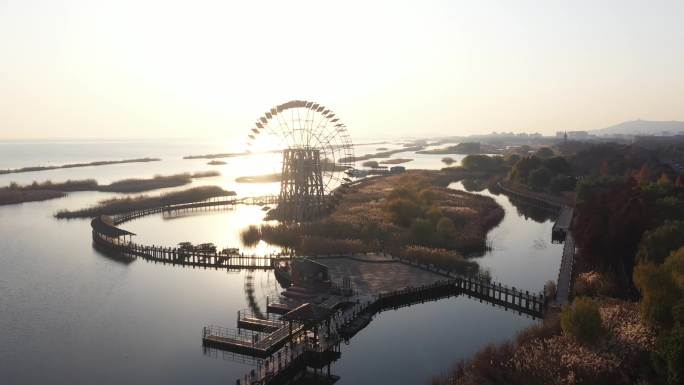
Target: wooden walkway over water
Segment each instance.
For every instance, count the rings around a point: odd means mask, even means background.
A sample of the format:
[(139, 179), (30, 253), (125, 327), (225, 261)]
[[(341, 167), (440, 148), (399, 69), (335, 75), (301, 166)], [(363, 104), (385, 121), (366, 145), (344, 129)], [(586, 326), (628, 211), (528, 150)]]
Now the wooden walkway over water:
[(290, 258), (285, 256), (275, 255), (268, 255), (264, 256), (237, 254), (239, 253), (208, 252), (189, 250), (185, 250), (178, 248), (151, 245), (143, 245), (131, 242), (121, 243), (114, 243), (104, 238), (93, 230), (93, 240), (96, 244), (104, 247), (110, 250), (156, 262), (166, 264), (195, 267), (217, 269), (243, 269), (264, 270), (273, 269), (275, 263), (280, 260)]
[[(218, 269), (272, 269), (276, 261), (283, 258), (277, 255), (262, 256), (241, 254), (236, 248), (229, 251), (213, 252), (191, 249), (140, 244), (129, 241), (122, 241), (118, 238), (113, 238), (101, 233), (93, 227), (93, 240), (96, 245), (105, 249), (165, 264)], [(205, 201), (163, 206), (154, 208), (138, 210), (112, 217), (111, 226), (118, 226), (124, 223), (138, 218), (161, 213), (172, 213), (189, 212), (233, 206), (241, 204), (250, 205), (264, 205), (277, 203), (278, 196), (263, 196), (259, 197), (235, 198), (216, 198)], [(115, 227), (116, 231), (122, 231)]]
[(313, 354), (330, 353), (341, 341), (349, 339), (368, 324), (376, 313), (456, 295), (466, 295), (537, 318), (542, 317), (546, 304), (546, 298), (541, 294), (536, 295), (499, 284), (477, 278), (458, 277), (451, 279), (446, 279), (427, 285), (406, 288), (373, 296), (354, 296), (343, 301), (354, 304), (336, 312), (331, 317), (332, 334), (322, 337), (318, 345), (312, 346), (301, 341), (307, 338), (301, 334), (306, 330), (300, 325), (291, 335), (286, 325), (271, 334), (255, 338), (250, 332), (224, 329), (213, 326), (203, 328), (203, 340), (206, 345), (235, 352), (240, 352), (266, 358), (267, 364), (244, 376), (244, 384), (269, 384), (282, 383), (275, 380), (282, 377), (297, 364), (298, 370), (306, 366), (308, 361), (314, 359)]
[(568, 233), (565, 238), (563, 252), (557, 281), (556, 296), (555, 304), (561, 307), (567, 305), (571, 291), (572, 276), (574, 265), (575, 243), (572, 234)]
[(238, 198), (233, 197), (223, 198), (214, 198), (204, 201), (162, 206), (148, 209), (135, 210), (124, 214), (118, 215), (112, 217), (114, 225), (119, 225), (132, 220), (143, 217), (163, 213), (172, 213), (193, 212), (219, 208), (232, 207), (238, 205), (257, 205), (262, 206), (276, 204), (278, 203), (278, 196), (272, 195)]

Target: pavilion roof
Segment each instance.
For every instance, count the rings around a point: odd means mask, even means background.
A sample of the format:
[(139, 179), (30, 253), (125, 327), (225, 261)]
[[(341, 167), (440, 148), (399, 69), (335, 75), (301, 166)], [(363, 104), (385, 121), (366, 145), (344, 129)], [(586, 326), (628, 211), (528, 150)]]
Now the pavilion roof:
[(101, 215), (92, 219), (91, 224), (92, 229), (98, 233), (110, 237), (118, 237), (128, 235), (135, 235), (134, 233), (115, 227), (110, 217), (103, 215)]

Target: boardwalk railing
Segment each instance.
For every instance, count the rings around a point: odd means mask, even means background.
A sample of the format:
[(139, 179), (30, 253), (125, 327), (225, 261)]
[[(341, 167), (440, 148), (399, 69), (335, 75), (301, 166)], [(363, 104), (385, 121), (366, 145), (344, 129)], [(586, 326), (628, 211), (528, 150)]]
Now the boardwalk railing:
[[(344, 340), (350, 338), (370, 322), (374, 314), (389, 309), (394, 309), (418, 303), (455, 295), (463, 294), (538, 318), (542, 316), (546, 305), (546, 298), (541, 294), (535, 295), (477, 278), (456, 278), (442, 280), (431, 284), (414, 287), (409, 287), (399, 290), (381, 293), (373, 297), (356, 297), (357, 302), (343, 310), (336, 312), (329, 321), (334, 332), (326, 338), (321, 338), (320, 344), (314, 346), (301, 343), (303, 328), (299, 328), (292, 338), (293, 343), (287, 344), (290, 340), (285, 327), (259, 341), (264, 345), (253, 343), (246, 349), (240, 345), (245, 342), (225, 340), (209, 336), (220, 343), (212, 345), (235, 351), (253, 351), (263, 357), (269, 357), (265, 362), (272, 362), (244, 376), (244, 384), (270, 384), (279, 383), (276, 379), (284, 375), (285, 371), (296, 365), (300, 369), (306, 366), (311, 357), (309, 353), (316, 352), (321, 355)], [(277, 340), (282, 348), (278, 350), (271, 349), (267, 351), (268, 346), (273, 346)], [(203, 332), (203, 339), (207, 339), (208, 334)]]
[(265, 256), (218, 252), (208, 252), (152, 245), (143, 245), (131, 242), (119, 243), (115, 242), (93, 230), (93, 241), (97, 244), (111, 250), (152, 261), (177, 265), (221, 269), (272, 269), (276, 262), (284, 257), (280, 255), (267, 255)]
[(575, 243), (572, 234), (567, 234), (564, 245), (557, 283), (556, 294), (556, 299), (555, 303), (560, 306), (565, 306), (568, 302), (571, 290), (573, 267), (574, 269), (574, 263)]
[(197, 209), (217, 207), (233, 206), (242, 204), (245, 205), (266, 205), (278, 203), (278, 196), (272, 195), (237, 198), (233, 197), (213, 198), (208, 200), (188, 203), (169, 205), (146, 209), (136, 210), (126, 213), (114, 216), (113, 221), (114, 225), (119, 225), (134, 219), (150, 215), (167, 212), (172, 212), (193, 211)]

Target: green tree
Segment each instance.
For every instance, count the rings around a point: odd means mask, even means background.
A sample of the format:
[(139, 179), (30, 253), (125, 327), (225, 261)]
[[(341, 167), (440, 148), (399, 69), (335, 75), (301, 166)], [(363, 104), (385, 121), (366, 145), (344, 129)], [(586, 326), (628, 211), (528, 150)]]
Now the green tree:
[(415, 241), (419, 244), (425, 244), (429, 243), (432, 239), (434, 233), (434, 229), (432, 223), (428, 220), (419, 218), (413, 221), (411, 225), (411, 233)]
[(554, 154), (553, 150), (547, 147), (541, 147), (535, 152), (535, 156), (536, 156), (543, 159), (548, 158), (550, 158), (554, 156)]
[(576, 181), (574, 177), (566, 175), (554, 175), (551, 179), (549, 186), (549, 190), (554, 193), (559, 193), (565, 191), (571, 191), (575, 189)]
[(589, 298), (583, 297), (579, 297), (574, 300), (572, 304), (564, 309), (561, 314), (561, 325), (563, 332), (582, 343), (588, 344), (592, 344), (596, 342), (604, 335), (606, 331), (603, 327), (597, 303)]
[(571, 174), (571, 166), (565, 158), (560, 156), (555, 156), (557, 157), (552, 157), (544, 160), (543, 162), (544, 166), (548, 168), (554, 175), (561, 174)]
[(520, 159), (512, 169), (509, 175), (509, 179), (517, 182), (527, 184), (527, 179), (530, 173), (541, 166), (541, 160), (534, 156), (528, 156)]
[(542, 191), (548, 186), (550, 182), (552, 177), (552, 173), (547, 168), (543, 166), (534, 170), (529, 174), (528, 181), (528, 185), (532, 190), (537, 191)]
[(420, 215), (421, 210), (418, 204), (411, 200), (404, 198), (398, 198), (391, 200), (388, 204), (388, 210), (390, 214), (390, 220), (395, 224), (406, 227), (410, 225), (414, 219)]
[(674, 251), (684, 246), (684, 221), (672, 221), (664, 224), (654, 229), (645, 232), (640, 241), (637, 256), (639, 261), (656, 263), (657, 264), (663, 263), (666, 258)]
[(495, 172), (501, 170), (504, 162), (502, 157), (492, 157), (485, 155), (468, 155), (463, 159), (461, 163), (464, 168), (471, 171), (491, 172)]
[(681, 317), (681, 307), (677, 307), (684, 299), (684, 246), (668, 256), (663, 264), (659, 265), (649, 262), (643, 262), (637, 265), (634, 272), (634, 283), (641, 293), (642, 297), (640, 305), (642, 316), (652, 325), (663, 328), (671, 328), (676, 322), (677, 318)]
[(442, 217), (437, 223), (436, 227), (436, 231), (440, 238), (444, 241), (448, 240), (454, 236), (456, 232), (456, 227), (451, 219), (446, 217)]

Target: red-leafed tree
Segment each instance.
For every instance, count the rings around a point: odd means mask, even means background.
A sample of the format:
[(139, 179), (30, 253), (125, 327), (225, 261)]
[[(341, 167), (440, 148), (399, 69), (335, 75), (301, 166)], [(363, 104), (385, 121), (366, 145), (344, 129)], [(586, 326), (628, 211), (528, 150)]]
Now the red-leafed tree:
[(649, 227), (651, 223), (651, 214), (644, 195), (634, 179), (630, 178), (625, 182), (618, 182), (606, 189), (601, 189), (577, 206), (575, 218), (573, 224), (572, 230), (580, 250), (579, 260), (590, 268), (608, 272), (614, 274), (623, 288), (631, 287), (631, 278), (638, 244), (642, 235)]

